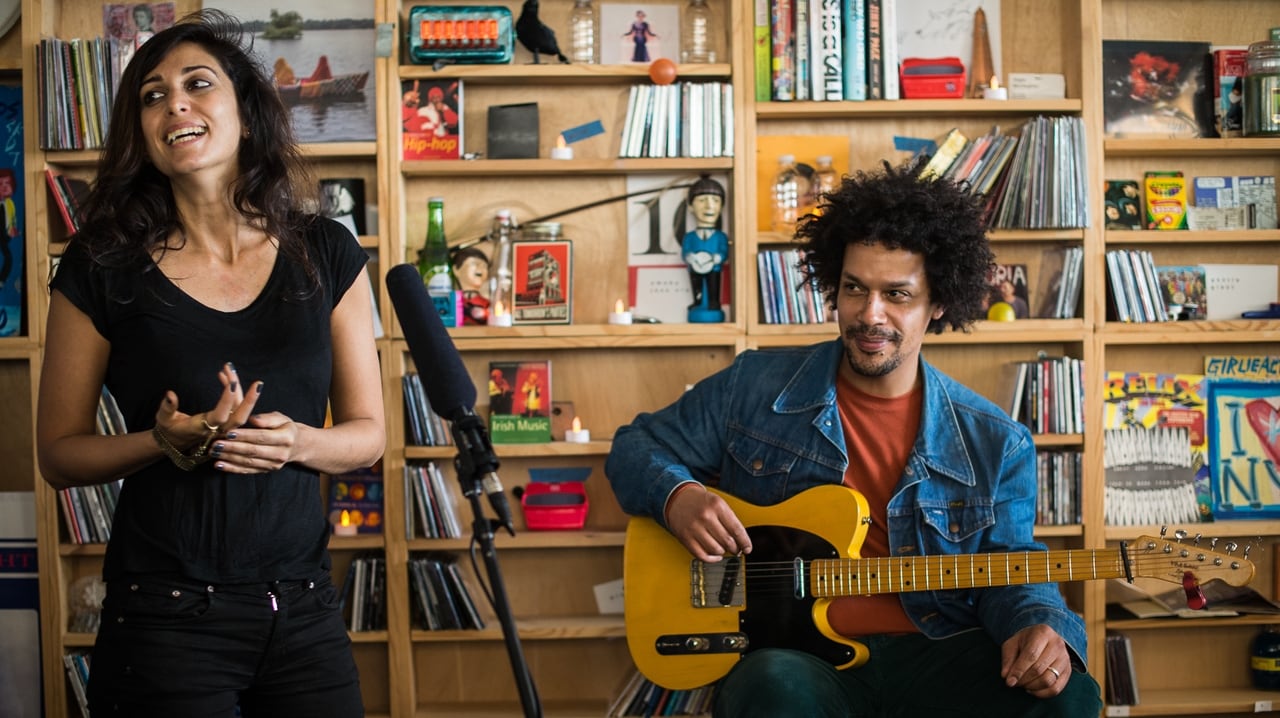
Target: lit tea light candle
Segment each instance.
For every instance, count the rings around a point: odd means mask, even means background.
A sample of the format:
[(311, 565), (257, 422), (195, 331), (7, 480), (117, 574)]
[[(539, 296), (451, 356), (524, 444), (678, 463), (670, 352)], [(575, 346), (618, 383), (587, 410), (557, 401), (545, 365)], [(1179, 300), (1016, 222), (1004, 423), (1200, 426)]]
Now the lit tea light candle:
[(550, 155), (551, 159), (564, 160), (570, 160), (574, 158), (574, 150), (566, 144), (563, 134), (557, 136), (556, 146), (551, 149)]
[(358, 532), (357, 526), (352, 523), (349, 511), (343, 510), (340, 517), (340, 521), (334, 525), (333, 532), (335, 536), (348, 536), (346, 537), (356, 536)]
[(1006, 87), (1001, 87), (997, 76), (992, 76), (989, 86), (983, 90), (983, 95), (984, 99), (993, 100), (1008, 100), (1008, 91)]
[(628, 310), (620, 298), (615, 304), (614, 310), (609, 315), (607, 323), (617, 325), (630, 325), (633, 321), (632, 313)]
[(571, 424), (571, 428), (566, 431), (564, 441), (572, 443), (586, 443), (590, 441), (590, 431), (582, 428), (580, 418), (575, 416)]
[(492, 307), (487, 319), (487, 325), (495, 327), (512, 327), (512, 316), (506, 309), (505, 305), (500, 301), (496, 301)]

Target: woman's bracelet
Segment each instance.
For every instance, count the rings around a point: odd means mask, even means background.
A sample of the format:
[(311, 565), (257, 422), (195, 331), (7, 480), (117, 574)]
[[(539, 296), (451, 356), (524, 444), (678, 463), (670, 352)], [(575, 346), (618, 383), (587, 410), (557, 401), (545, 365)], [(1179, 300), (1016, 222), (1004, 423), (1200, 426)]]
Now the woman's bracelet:
[(209, 449), (217, 434), (218, 427), (214, 427), (205, 422), (205, 426), (209, 430), (201, 444), (189, 454), (185, 454), (172, 444), (169, 438), (163, 431), (158, 424), (153, 427), (152, 434), (154, 439), (164, 454), (168, 458), (180, 469), (186, 471), (192, 471), (195, 467), (208, 461), (212, 458)]

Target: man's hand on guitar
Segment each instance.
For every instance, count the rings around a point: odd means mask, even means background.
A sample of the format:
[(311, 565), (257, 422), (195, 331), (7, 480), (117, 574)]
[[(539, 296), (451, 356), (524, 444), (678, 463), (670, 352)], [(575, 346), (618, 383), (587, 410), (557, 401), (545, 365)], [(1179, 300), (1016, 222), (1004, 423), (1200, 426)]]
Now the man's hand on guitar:
[(1037, 698), (1050, 698), (1060, 693), (1065, 687), (1073, 670), (1066, 644), (1060, 635), (1047, 625), (1040, 624), (1022, 629), (1002, 644), (1002, 665), (1001, 674), (1009, 687), (1020, 686)]
[(707, 562), (718, 562), (726, 555), (751, 553), (751, 541), (746, 529), (723, 498), (705, 490), (700, 484), (689, 484), (689, 488), (680, 487), (671, 498), (666, 508), (667, 525), (672, 533), (696, 559)]

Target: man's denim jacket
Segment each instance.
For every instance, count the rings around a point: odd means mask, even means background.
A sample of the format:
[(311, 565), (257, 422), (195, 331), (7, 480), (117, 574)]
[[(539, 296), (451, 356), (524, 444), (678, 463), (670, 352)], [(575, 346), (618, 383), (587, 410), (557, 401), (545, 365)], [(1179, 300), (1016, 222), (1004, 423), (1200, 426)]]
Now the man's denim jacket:
[[(843, 358), (843, 344), (835, 340), (810, 347), (744, 352), (729, 367), (696, 384), (675, 403), (655, 413), (645, 413), (617, 431), (605, 470), (624, 512), (663, 520), (667, 499), (679, 484), (697, 480), (751, 503), (771, 506), (815, 485), (841, 484), (848, 460), (836, 400), (836, 373)], [(1046, 548), (1033, 538), (1036, 498), (1035, 450), (1030, 433), (992, 403), (922, 361), (924, 395), (920, 430), (888, 509), (890, 545), (895, 556), (1013, 552)], [(1080, 669), (1087, 644), (1082, 620), (1067, 607), (1055, 583), (980, 589), (910, 592), (899, 594), (908, 615), (926, 636), (938, 638), (981, 627), (999, 644), (1026, 626), (1048, 624), (1066, 640)]]

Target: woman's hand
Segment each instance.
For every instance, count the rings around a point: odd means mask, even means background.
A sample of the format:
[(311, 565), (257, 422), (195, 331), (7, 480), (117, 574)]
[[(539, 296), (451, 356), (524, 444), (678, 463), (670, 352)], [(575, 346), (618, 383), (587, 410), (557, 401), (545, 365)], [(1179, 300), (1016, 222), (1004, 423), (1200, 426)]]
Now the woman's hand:
[[(214, 408), (198, 414), (188, 414), (180, 411), (178, 395), (171, 390), (167, 391), (156, 414), (156, 425), (174, 446), (185, 452), (189, 452), (207, 441), (219, 441), (233, 433), (248, 422), (262, 390), (262, 382), (255, 382), (247, 393), (233, 365), (228, 361), (219, 372), (219, 380), (224, 388)], [(210, 448), (217, 459), (217, 443)]]

